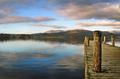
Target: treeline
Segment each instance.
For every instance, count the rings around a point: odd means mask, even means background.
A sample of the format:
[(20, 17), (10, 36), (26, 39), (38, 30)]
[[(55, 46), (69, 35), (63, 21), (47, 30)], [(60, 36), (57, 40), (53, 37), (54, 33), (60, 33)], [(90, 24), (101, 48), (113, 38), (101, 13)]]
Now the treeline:
[(64, 31), (56, 33), (47, 33), (39, 34), (35, 34), (34, 33), (33, 38), (37, 40), (41, 39), (39, 40), (50, 41), (54, 41), (58, 42), (56, 41), (61, 42), (74, 43), (83, 43), (84, 39), (84, 37), (85, 35), (92, 36), (92, 31), (82, 30), (73, 30), (69, 31)]
[(0, 41), (9, 40), (14, 40), (21, 39), (25, 40), (28, 39), (32, 39), (31, 35), (25, 34), (0, 34)]
[[(26, 40), (30, 39), (35, 40), (40, 40), (49, 41), (60, 42), (75, 43), (83, 43), (84, 39), (85, 36), (89, 36), (91, 40), (92, 39), (94, 38), (92, 38), (93, 32), (92, 31), (84, 30), (71, 30), (69, 31), (63, 31), (56, 33), (44, 33), (30, 34), (0, 34), (0, 39), (1, 41), (8, 40), (20, 40), (18, 39)], [(102, 36), (105, 36), (103, 35), (107, 36), (108, 39), (106, 40), (109, 40), (111, 33), (107, 32), (102, 32)]]

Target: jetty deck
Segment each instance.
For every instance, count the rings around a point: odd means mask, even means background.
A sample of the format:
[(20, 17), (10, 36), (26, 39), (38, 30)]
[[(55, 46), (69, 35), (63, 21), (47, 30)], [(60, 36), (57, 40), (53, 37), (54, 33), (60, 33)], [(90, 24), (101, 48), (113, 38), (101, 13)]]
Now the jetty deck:
[(120, 79), (120, 47), (115, 46), (107, 44), (102, 43), (101, 46), (102, 47), (101, 52), (102, 52), (101, 59), (101, 70), (100, 72), (96, 72), (92, 69), (94, 68), (93, 65), (94, 64), (93, 59), (94, 61), (93, 53), (94, 49), (94, 45), (93, 41), (89, 41), (89, 45), (85, 46), (84, 51), (85, 55), (84, 53), (85, 58), (84, 56), (85, 60), (85, 79)]

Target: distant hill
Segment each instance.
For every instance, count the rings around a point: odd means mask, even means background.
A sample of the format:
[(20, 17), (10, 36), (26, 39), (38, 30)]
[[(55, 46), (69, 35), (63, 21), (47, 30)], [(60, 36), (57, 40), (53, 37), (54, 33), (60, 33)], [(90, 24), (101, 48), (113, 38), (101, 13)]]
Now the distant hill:
[(111, 31), (111, 33), (118, 34), (120, 34), (120, 31)]
[(48, 31), (44, 32), (46, 33), (55, 33), (64, 32), (61, 30), (50, 30)]
[(72, 30), (68, 31), (64, 31), (58, 32), (59, 31), (55, 32), (55, 30), (53, 34), (53, 32), (51, 33), (42, 33), (34, 34), (32, 35), (34, 39), (39, 40), (39, 39), (47, 41), (57, 41), (62, 42), (75, 43), (82, 43), (84, 39), (84, 37), (85, 35), (92, 36), (92, 31), (84, 30)]
[[(45, 33), (28, 34), (0, 34), (0, 40), (14, 40), (21, 39), (25, 40), (29, 39), (38, 40), (50, 41), (57, 42), (61, 42), (74, 43), (72, 44), (76, 43), (74, 44), (83, 43), (84, 39), (85, 36), (89, 36), (91, 40), (92, 38), (93, 40), (92, 36), (93, 38), (93, 32), (88, 30), (71, 30), (67, 31), (57, 30), (52, 30), (48, 31)], [(110, 39), (110, 36), (112, 33), (104, 31), (103, 33), (102, 31), (102, 36), (105, 36), (103, 35), (107, 36), (108, 40)], [(117, 32), (117, 38), (120, 38), (120, 33)]]

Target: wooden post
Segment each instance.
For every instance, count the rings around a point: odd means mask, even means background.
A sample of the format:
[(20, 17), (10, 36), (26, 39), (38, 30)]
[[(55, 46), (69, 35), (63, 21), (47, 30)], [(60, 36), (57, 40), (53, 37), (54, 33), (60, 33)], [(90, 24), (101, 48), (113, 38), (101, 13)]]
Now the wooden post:
[(112, 46), (115, 46), (115, 35), (113, 34), (112, 33), (111, 38)]
[(88, 79), (88, 64), (86, 56), (87, 56), (87, 51), (89, 44), (89, 39), (86, 35), (85, 37), (84, 42), (84, 61), (85, 71), (84, 69), (85, 73), (84, 78), (87, 79)]
[(84, 45), (89, 46), (89, 39), (86, 35), (85, 37), (84, 41)]
[(94, 34), (94, 44), (93, 48), (94, 46), (93, 51), (93, 70), (96, 72), (101, 72), (101, 55), (102, 51), (101, 47), (102, 49), (101, 44), (101, 32), (99, 31), (95, 31)]
[(103, 42), (105, 45), (106, 41), (106, 36), (104, 36), (103, 38)]

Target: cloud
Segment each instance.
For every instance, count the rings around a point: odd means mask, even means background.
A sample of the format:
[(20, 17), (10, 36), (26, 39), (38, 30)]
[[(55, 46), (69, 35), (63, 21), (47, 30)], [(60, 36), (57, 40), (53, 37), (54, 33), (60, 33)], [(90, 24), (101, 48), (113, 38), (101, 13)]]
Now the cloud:
[(27, 10), (27, 8), (30, 8), (35, 6), (35, 4), (36, 6), (38, 1), (36, 0), (0, 0), (0, 18), (2, 16), (6, 16), (10, 15), (17, 14), (17, 12), (19, 9), (23, 9), (22, 8)]
[(11, 7), (15, 7), (16, 5), (16, 7), (20, 6), (33, 5), (35, 3), (37, 3), (37, 0), (0, 0), (0, 7), (9, 7), (7, 6)]
[(107, 19), (116, 20), (120, 20), (120, 4), (106, 5), (108, 4), (98, 4), (100, 5), (96, 4), (98, 5), (94, 4), (96, 5), (91, 5), (83, 6), (72, 4), (70, 4), (65, 7), (63, 7), (57, 10), (58, 13), (64, 16), (69, 17), (69, 18), (78, 20), (81, 19), (93, 19), (91, 18), (100, 19)]
[(5, 17), (0, 18), (0, 24), (4, 24), (13, 23), (17, 23), (30, 22), (44, 22), (56, 20), (54, 18), (46, 17), (30, 17), (16, 16), (7, 16)]
[[(60, 15), (67, 17), (71, 19), (77, 20), (86, 19), (93, 19), (91, 18), (100, 19), (107, 19), (120, 21), (120, 0), (0, 0), (0, 22), (1, 24), (6, 23), (16, 23), (27, 22), (50, 21), (55, 19), (48, 17), (44, 18), (40, 17), (36, 18), (38, 17), (31, 17), (17, 16), (13, 16), (14, 14), (16, 15), (19, 15), (19, 13), (17, 14), (17, 10), (19, 12), (19, 10), (24, 9), (28, 10), (26, 9), (30, 7), (35, 7), (39, 8), (44, 6), (44, 7), (49, 6), (55, 8), (55, 11)], [(51, 4), (53, 5), (50, 5)]]
[(120, 2), (119, 0), (49, 0), (50, 2), (56, 5), (61, 6), (65, 6), (72, 3), (72, 4), (81, 5), (90, 5), (100, 3), (113, 3)]
[[(89, 19), (93, 18), (98, 19), (105, 19), (120, 20), (120, 0), (0, 0), (0, 10), (3, 9), (3, 11), (0, 11), (0, 17), (3, 16), (3, 12), (6, 15), (4, 12), (5, 8), (10, 10), (11, 8), (11, 12), (13, 10), (15, 11), (12, 13), (16, 13), (16, 10), (20, 8), (32, 7), (36, 7), (35, 6), (40, 8), (41, 6), (42, 8), (44, 4), (44, 8), (46, 6), (52, 7), (51, 6), (56, 8), (56, 12), (60, 15), (73, 19), (77, 20), (84, 19)], [(39, 4), (40, 3), (42, 4)], [(53, 5), (50, 5), (51, 4)], [(7, 11), (6, 12), (7, 14)]]
[(16, 12), (12, 9), (10, 8), (0, 8), (0, 18), (3, 17), (10, 15)]
[[(37, 0), (0, 0), (0, 24), (16, 23), (31, 22), (43, 22), (52, 21), (56, 19), (49, 17), (39, 16), (33, 17), (29, 16), (25, 17), (27, 16), (20, 16), (18, 12), (20, 11), (18, 10), (25, 9), (27, 10), (27, 8), (36, 7), (34, 6), (38, 7), (39, 3), (38, 5), (39, 1)], [(40, 4), (39, 9), (41, 6)]]
[(66, 28), (66, 26), (53, 25), (47, 24), (34, 24), (31, 26), (38, 27), (45, 27), (57, 29)]
[(94, 27), (95, 26), (100, 27), (98, 26), (102, 26), (106, 27), (104, 26), (115, 28), (120, 28), (120, 22), (118, 21), (100, 21), (98, 22), (81, 22), (77, 25), (80, 26), (86, 27), (89, 26)]
[(51, 2), (55, 4), (55, 5), (59, 7), (56, 8), (56, 12), (60, 15), (62, 15), (68, 17), (68, 18), (77, 20), (84, 19), (89, 19), (93, 18), (98, 19), (107, 19), (116, 20), (120, 20), (120, 0), (113, 0), (115, 1), (111, 0), (51, 0)]

